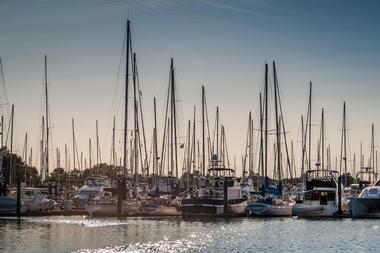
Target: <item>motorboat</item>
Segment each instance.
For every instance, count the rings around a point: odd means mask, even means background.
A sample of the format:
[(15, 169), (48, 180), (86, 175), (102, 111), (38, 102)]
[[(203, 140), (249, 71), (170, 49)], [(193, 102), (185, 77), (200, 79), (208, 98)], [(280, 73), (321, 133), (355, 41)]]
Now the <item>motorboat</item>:
[(156, 198), (150, 198), (143, 201), (141, 205), (142, 212), (144, 215), (151, 216), (177, 216), (181, 215), (180, 205), (181, 203), (180, 198), (176, 196), (172, 195), (162, 195), (164, 196), (159, 196)]
[(238, 179), (233, 176), (233, 169), (227, 168), (219, 164), (215, 156), (214, 156), (211, 162), (212, 166), (209, 170), (210, 175), (205, 185), (193, 191), (188, 198), (182, 198), (181, 205), (182, 216), (218, 216), (225, 215), (240, 216), (246, 214), (247, 202), (248, 197), (244, 192), (243, 188)]
[(103, 188), (103, 192), (100, 197), (97, 196), (92, 198), (88, 198), (84, 205), (85, 208), (91, 216), (110, 216), (108, 217), (117, 216), (128, 216), (135, 215), (141, 212), (141, 202), (139, 198), (136, 198), (136, 195), (132, 189), (127, 189), (127, 193), (125, 197), (121, 199), (121, 210), (119, 214), (118, 209), (118, 189), (110, 187)]
[(342, 199), (340, 204), (339, 196), (339, 188), (343, 189), (344, 186), (338, 187), (338, 172), (331, 170), (323, 170), (310, 170), (305, 173), (304, 182), (304, 188), (300, 195), (296, 197), (296, 202), (292, 210), (294, 215), (301, 217), (332, 217), (339, 213), (339, 205), (341, 205), (341, 212), (348, 212), (348, 201), (342, 190)]
[(104, 187), (110, 187), (111, 183), (110, 179), (108, 177), (104, 176), (91, 176), (86, 179), (84, 185), (78, 191), (74, 196), (73, 201), (76, 210), (81, 210), (85, 209), (85, 204), (88, 199), (93, 199), (102, 197)]
[(23, 214), (30, 214), (32, 213), (48, 211), (54, 208), (54, 201), (46, 198), (42, 193), (40, 188), (33, 188), (29, 187), (27, 188), (23, 188), (21, 191), (21, 207), (20, 212)]
[(375, 185), (364, 188), (358, 197), (353, 198), (350, 200), (351, 208), (351, 214), (353, 218), (368, 218), (375, 217), (379, 218), (380, 216), (380, 179)]

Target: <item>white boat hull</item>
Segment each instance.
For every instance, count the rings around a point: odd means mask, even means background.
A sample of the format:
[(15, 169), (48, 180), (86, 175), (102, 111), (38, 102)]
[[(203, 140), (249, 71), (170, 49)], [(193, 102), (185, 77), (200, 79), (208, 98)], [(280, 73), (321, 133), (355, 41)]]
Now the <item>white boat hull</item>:
[(334, 216), (337, 212), (339, 208), (335, 205), (324, 205), (314, 204), (298, 203), (293, 206), (293, 215), (295, 215), (299, 217), (330, 217)]
[(168, 206), (157, 204), (143, 204), (142, 207), (142, 211), (144, 215), (155, 216), (177, 216), (181, 215), (181, 212), (179, 208), (174, 206)]
[[(118, 206), (116, 201), (111, 201), (113, 202), (105, 202), (87, 203), (85, 204), (85, 208), (91, 216), (118, 216)], [(140, 203), (136, 202), (126, 203), (128, 202), (124, 201), (121, 207), (121, 211), (120, 215), (125, 216), (135, 215), (139, 213), (140, 211)]]
[(248, 206), (248, 210), (249, 214), (253, 216), (266, 217), (281, 217), (292, 216), (292, 206), (290, 205), (275, 205), (264, 203), (260, 203), (257, 202), (253, 203)]

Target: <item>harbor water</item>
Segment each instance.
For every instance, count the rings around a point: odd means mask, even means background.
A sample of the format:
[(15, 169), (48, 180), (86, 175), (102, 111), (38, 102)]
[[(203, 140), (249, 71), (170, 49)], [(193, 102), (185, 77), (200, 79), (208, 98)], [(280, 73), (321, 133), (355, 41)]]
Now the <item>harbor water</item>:
[(380, 220), (360, 219), (317, 219), (313, 220), (296, 218), (268, 219), (243, 218), (225, 219), (198, 219), (170, 218), (137, 218), (115, 219), (111, 218), (99, 219), (78, 216), (70, 217), (59, 216), (55, 217), (26, 217), (19, 220), (12, 218), (0, 218), (0, 252), (26, 252), (30, 253), (65, 252), (87, 253), (154, 252), (297, 252), (378, 252), (380, 233)]

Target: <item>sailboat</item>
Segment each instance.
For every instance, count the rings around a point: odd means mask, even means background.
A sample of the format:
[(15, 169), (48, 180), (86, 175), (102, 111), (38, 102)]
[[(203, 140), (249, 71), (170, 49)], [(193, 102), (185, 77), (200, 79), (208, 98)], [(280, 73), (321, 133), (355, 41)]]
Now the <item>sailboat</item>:
[[(138, 88), (136, 56), (134, 53), (132, 56), (132, 50), (130, 20), (127, 20), (127, 31), (125, 52), (126, 54), (126, 67), (125, 91), (124, 126), (124, 161), (123, 165), (124, 169), (124, 177), (118, 179), (119, 181), (119, 188), (125, 189), (121, 192), (116, 188), (109, 187), (103, 188), (104, 193), (100, 199), (91, 199), (85, 204), (85, 208), (91, 215), (98, 216), (113, 216), (120, 215), (125, 216), (140, 213), (141, 207), (140, 197), (141, 188), (137, 184), (138, 175), (137, 171), (139, 159), (138, 158), (140, 144), (138, 112), (137, 90)], [(133, 110), (134, 114), (133, 141), (134, 143), (133, 148), (130, 153), (133, 155), (132, 163), (130, 167), (134, 169), (130, 171), (130, 181), (129, 183), (126, 177), (128, 173), (127, 166), (127, 133), (128, 111), (129, 71), (130, 73), (130, 61), (132, 61), (133, 90), (134, 91)]]
[[(254, 194), (249, 201), (247, 211), (250, 216), (292, 216), (292, 208), (293, 202), (284, 198), (282, 181), (281, 180), (282, 174), (281, 151), (281, 128), (284, 132), (285, 137), (284, 125), (279, 95), (275, 62), (273, 62), (274, 85), (275, 111), (276, 138), (275, 153), (275, 166), (274, 177), (277, 173), (277, 185), (269, 185), (269, 178), (267, 173), (268, 169), (268, 122), (268, 64), (265, 64), (265, 75), (264, 98), (264, 106), (262, 106), (262, 102), (260, 98), (260, 124), (261, 132), (264, 132), (264, 140), (261, 134), (261, 152), (265, 152), (260, 156), (263, 176), (263, 182), (258, 194)], [(263, 115), (265, 120), (265, 124), (263, 124)], [(286, 138), (285, 140), (285, 147), (286, 145)]]
[[(168, 92), (166, 104), (167, 105), (166, 110), (163, 143), (165, 142), (166, 131), (168, 132), (167, 136), (170, 141), (168, 151), (168, 158), (167, 162), (168, 166), (168, 177), (162, 177), (164, 162), (165, 161), (161, 160), (161, 173), (156, 173), (156, 181), (148, 195), (149, 197), (143, 200), (142, 203), (141, 208), (144, 215), (159, 216), (176, 216), (181, 214), (179, 206), (180, 206), (180, 198), (177, 196), (179, 188), (178, 179), (177, 136), (176, 102), (176, 99), (174, 71), (174, 62), (172, 57), (170, 63), (170, 74)], [(154, 149), (155, 155), (154, 155), (156, 171), (158, 172), (157, 137), (157, 125), (155, 119), (154, 134)], [(156, 120), (156, 105), (154, 101), (154, 116)], [(169, 102), (170, 104), (170, 118), (168, 116)], [(163, 153), (165, 150), (165, 146), (163, 145)], [(164, 153), (161, 157), (165, 157)], [(175, 178), (173, 176), (175, 170)]]

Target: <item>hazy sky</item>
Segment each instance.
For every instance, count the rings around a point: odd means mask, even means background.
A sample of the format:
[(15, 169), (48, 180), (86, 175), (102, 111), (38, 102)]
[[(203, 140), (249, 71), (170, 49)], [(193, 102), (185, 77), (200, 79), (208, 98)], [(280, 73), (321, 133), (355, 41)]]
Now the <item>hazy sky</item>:
[[(257, 118), (258, 104), (258, 93), (262, 90), (265, 61), (276, 60), (287, 129), (290, 138), (294, 140), (299, 156), (300, 136), (300, 115), (306, 112), (309, 79), (313, 82), (313, 127), (315, 151), (321, 107), (325, 107), (327, 142), (332, 145), (333, 156), (339, 156), (342, 103), (346, 100), (350, 142), (349, 157), (358, 152), (361, 139), (365, 154), (369, 153), (371, 123), (375, 122), (375, 131), (379, 125), (380, 89), (378, 76), (380, 49), (380, 1), (252, 1), (248, 0), (232, 1), (201, 0), (195, 1), (178, 0), (166, 1), (79, 0), (74, 1), (30, 0), (20, 1), (0, 0), (0, 55), (3, 60), (5, 78), (9, 101), (15, 104), (16, 150), (21, 154), (25, 131), (29, 136), (29, 143), (33, 146), (34, 164), (38, 164), (38, 145), (40, 136), (43, 71), (43, 54), (48, 54), (48, 68), (53, 140), (53, 148), (59, 147), (62, 154), (65, 143), (72, 147), (71, 134), (71, 117), (76, 120), (76, 136), (79, 150), (88, 156), (88, 138), (95, 139), (95, 119), (99, 120), (100, 141), (103, 161), (109, 162), (111, 137), (111, 118), (116, 113), (118, 129), (122, 130), (123, 68), (119, 69), (126, 22), (128, 16), (132, 21), (133, 50), (137, 53), (140, 81), (144, 98), (145, 120), (149, 146), (151, 142), (153, 96), (157, 96), (161, 132), (163, 127), (164, 100), (168, 79), (170, 57), (174, 57), (180, 109), (181, 135), (185, 135), (187, 120), (192, 119), (192, 106), (200, 106), (200, 86), (205, 84), (210, 118), (213, 123), (215, 107), (220, 105), (221, 121), (225, 125), (230, 157), (236, 156), (239, 165), (244, 148), (249, 109)], [(122, 146), (120, 142), (118, 152)]]

